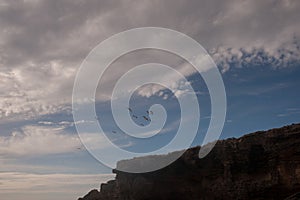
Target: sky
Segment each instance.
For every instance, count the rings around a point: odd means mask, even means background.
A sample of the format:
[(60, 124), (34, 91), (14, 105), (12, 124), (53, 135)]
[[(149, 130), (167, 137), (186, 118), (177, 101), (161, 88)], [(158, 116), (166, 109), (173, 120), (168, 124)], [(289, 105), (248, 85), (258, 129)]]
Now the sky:
[[(59, 1), (13, 0), (7, 1), (0, 1), (0, 187), (1, 200), (18, 200), (22, 199), (43, 200), (57, 199), (72, 200), (84, 195), (92, 188), (99, 188), (100, 184), (114, 177), (110, 168), (97, 161), (83, 146), (77, 134), (75, 125), (94, 123), (94, 121), (74, 121), (72, 114), (72, 94), (75, 77), (82, 62), (94, 47), (112, 35), (129, 29), (141, 27), (163, 27), (181, 32), (189, 36), (201, 44), (216, 63), (224, 83), (227, 99), (227, 112), (224, 126), (220, 139), (238, 137), (251, 132), (273, 128), (299, 122), (300, 110), (300, 78), (300, 2), (295, 0), (247, 0), (201, 1), (197, 0), (135, 1), (130, 0), (118, 1), (89, 1), (69, 0)], [(117, 59), (105, 72), (97, 88), (95, 103), (97, 119), (108, 138), (121, 148), (136, 152), (150, 151), (166, 145), (174, 136), (179, 125), (181, 111), (175, 94), (168, 89), (154, 84), (144, 85), (135, 91), (130, 100), (130, 105), (124, 105), (124, 109), (130, 107), (138, 118), (132, 118), (138, 124), (148, 125), (142, 116), (155, 118), (157, 113), (149, 114), (145, 113), (154, 104), (162, 104), (167, 112), (167, 120), (164, 127), (159, 134), (148, 140), (141, 140), (125, 136), (114, 121), (111, 110), (111, 92), (117, 80), (129, 70), (138, 65), (153, 62), (166, 64), (181, 72), (192, 86), (199, 102), (200, 118), (198, 133), (191, 146), (201, 145), (211, 118), (210, 95), (203, 79), (195, 70), (180, 57), (163, 51), (146, 49), (129, 53)], [(87, 132), (87, 138), (109, 157), (108, 144), (100, 138), (95, 139), (92, 134)], [(180, 85), (175, 85), (177, 94), (184, 93)], [(172, 82), (172, 77), (164, 77)]]

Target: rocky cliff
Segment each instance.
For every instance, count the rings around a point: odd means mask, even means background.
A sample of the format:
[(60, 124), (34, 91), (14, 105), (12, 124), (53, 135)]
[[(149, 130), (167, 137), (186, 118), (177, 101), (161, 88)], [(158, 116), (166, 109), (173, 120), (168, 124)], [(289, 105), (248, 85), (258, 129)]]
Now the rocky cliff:
[[(101, 185), (100, 191), (94, 190), (79, 200), (148, 200), (152, 199), (165, 200), (185, 200), (240, 199), (299, 199), (300, 185), (300, 124), (294, 124), (292, 125), (266, 131), (261, 131), (246, 135), (237, 139), (234, 138), (218, 141), (215, 147), (205, 158), (199, 159), (198, 156), (200, 146), (189, 149), (176, 161), (167, 167), (151, 173), (135, 174), (125, 173), (117, 170), (113, 170), (116, 175), (116, 179)], [(132, 160), (122, 161), (122, 165), (141, 162), (144, 158), (137, 158)]]

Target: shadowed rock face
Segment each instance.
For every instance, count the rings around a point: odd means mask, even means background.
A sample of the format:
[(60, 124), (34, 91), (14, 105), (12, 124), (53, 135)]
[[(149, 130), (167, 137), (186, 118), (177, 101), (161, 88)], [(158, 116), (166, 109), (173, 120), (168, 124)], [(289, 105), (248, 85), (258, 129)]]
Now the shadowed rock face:
[[(225, 140), (218, 141), (215, 147), (205, 158), (198, 159), (199, 147), (195, 147), (187, 150), (178, 160), (167, 167), (151, 173), (135, 174), (125, 173), (117, 170), (113, 170), (117, 179), (101, 185), (100, 192), (94, 190), (80, 200), (148, 200), (152, 199), (171, 200), (186, 200), (237, 199), (299, 199), (300, 185), (300, 124), (295, 124), (267, 131), (262, 131), (246, 135), (237, 139), (234, 138)], [(147, 157), (144, 157), (131, 160), (122, 161), (118, 164), (125, 165), (134, 165), (142, 163), (147, 163)], [(156, 159), (163, 159), (164, 156), (157, 156)]]

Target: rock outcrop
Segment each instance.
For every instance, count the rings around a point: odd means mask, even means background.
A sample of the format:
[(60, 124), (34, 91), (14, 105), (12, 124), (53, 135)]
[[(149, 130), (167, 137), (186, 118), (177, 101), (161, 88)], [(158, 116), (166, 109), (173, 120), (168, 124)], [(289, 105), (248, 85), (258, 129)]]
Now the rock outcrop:
[[(246, 135), (238, 139), (232, 138), (218, 141), (212, 151), (205, 158), (198, 159), (199, 147), (190, 148), (176, 161), (170, 165), (160, 170), (154, 172), (137, 174), (125, 173), (117, 170), (113, 170), (116, 175), (116, 179), (101, 185), (100, 191), (94, 190), (79, 200), (148, 200), (152, 199), (163, 200), (211, 200), (220, 199), (227, 200), (238, 199), (242, 200), (251, 199), (299, 199), (300, 185), (300, 124), (295, 124), (267, 131), (261, 131)], [(120, 162), (123, 164), (141, 163), (144, 157)]]

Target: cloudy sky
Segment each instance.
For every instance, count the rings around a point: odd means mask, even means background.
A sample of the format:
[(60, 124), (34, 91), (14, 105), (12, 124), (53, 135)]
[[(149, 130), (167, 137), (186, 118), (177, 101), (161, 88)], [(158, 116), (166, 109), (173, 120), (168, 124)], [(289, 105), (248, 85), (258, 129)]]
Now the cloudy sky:
[[(205, 1), (193, 0), (189, 1), (173, 0), (134, 1), (130, 0), (118, 1), (88, 1), (66, 0), (62, 1), (12, 0), (2, 0), (0, 4), (0, 183), (1, 200), (18, 200), (22, 199), (43, 200), (57, 199), (71, 200), (83, 195), (92, 188), (99, 188), (100, 182), (112, 178), (111, 169), (98, 162), (84, 149), (76, 132), (75, 124), (94, 123), (94, 121), (74, 121), (72, 115), (72, 93), (75, 76), (84, 59), (95, 46), (112, 35), (129, 29), (148, 26), (169, 28), (186, 34), (194, 39), (204, 47), (217, 65), (223, 78), (227, 96), (227, 114), (221, 138), (237, 137), (250, 132), (299, 122), (300, 109), (299, 80), (300, 72), (300, 2), (296, 0), (241, 0)], [(148, 125), (142, 116), (150, 116), (146, 112), (152, 104), (159, 103), (166, 107), (168, 117), (165, 127), (157, 136), (146, 142), (124, 136), (114, 121), (110, 109), (111, 92), (116, 82), (122, 75), (137, 65), (151, 62), (163, 63), (173, 67), (185, 76), (194, 89), (200, 104), (201, 116), (198, 133), (192, 145), (200, 145), (211, 118), (209, 94), (200, 74), (184, 63), (182, 59), (169, 53), (155, 50), (142, 50), (124, 55), (112, 64), (101, 79), (97, 90), (95, 106), (98, 120), (106, 134), (114, 143), (127, 150), (140, 151), (153, 150), (166, 144), (174, 135), (179, 124), (180, 110), (176, 96), (169, 90), (157, 85), (146, 85), (138, 89), (131, 98), (130, 105), (138, 118), (132, 118), (138, 124)], [(86, 139), (102, 151), (109, 145), (99, 138), (95, 139), (93, 134), (86, 132)], [(176, 85), (177, 92), (182, 94), (181, 86)]]

